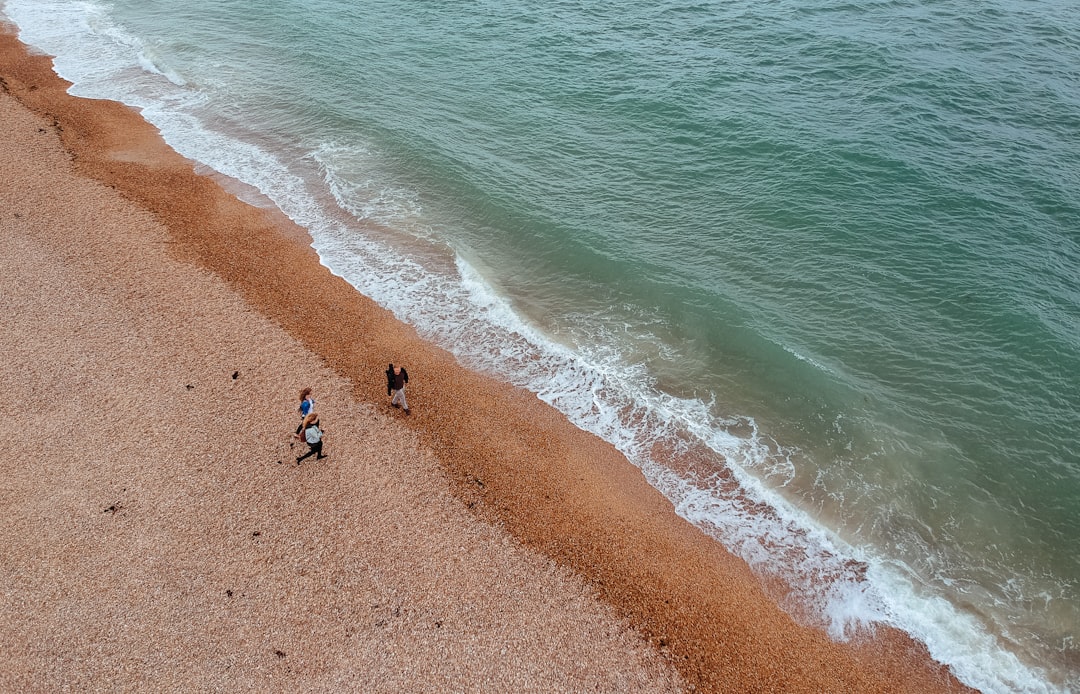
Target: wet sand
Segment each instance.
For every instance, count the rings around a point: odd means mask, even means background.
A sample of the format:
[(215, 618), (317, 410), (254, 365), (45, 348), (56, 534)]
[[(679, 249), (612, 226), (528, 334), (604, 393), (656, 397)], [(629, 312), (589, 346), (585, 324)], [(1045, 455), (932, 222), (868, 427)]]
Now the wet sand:
[[(29, 55), (8, 29), (0, 39), (0, 290), (3, 414), (16, 436), (3, 460), (0, 493), (0, 618), (8, 628), (0, 657), (0, 690), (79, 690), (481, 691), (966, 692), (922, 647), (895, 630), (881, 629), (853, 644), (835, 644), (819, 631), (798, 625), (766, 596), (744, 563), (675, 515), (673, 507), (613, 447), (578, 429), (531, 394), (469, 371), (320, 265), (303, 232), (276, 213), (248, 206), (172, 151), (137, 113), (116, 103), (70, 97), (47, 57)], [(294, 463), (303, 446), (288, 439), (298, 420), (296, 392), (312, 385), (327, 432), (328, 460)], [(410, 417), (389, 407), (383, 371), (391, 361), (408, 367)]]

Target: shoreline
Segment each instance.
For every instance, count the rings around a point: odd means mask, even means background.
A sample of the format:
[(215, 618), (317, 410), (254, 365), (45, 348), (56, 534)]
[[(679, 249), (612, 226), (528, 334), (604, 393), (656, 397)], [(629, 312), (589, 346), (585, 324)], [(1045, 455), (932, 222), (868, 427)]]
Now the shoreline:
[(66, 94), (67, 84), (52, 73), (50, 58), (29, 55), (6, 26), (0, 68), (4, 91), (51, 122), (80, 175), (108, 186), (165, 225), (171, 258), (196, 266), (223, 280), (249, 307), (315, 355), (335, 376), (348, 382), (352, 400), (390, 417), (380, 374), (388, 361), (406, 364), (413, 379), (408, 390), (414, 415), (393, 423), (437, 459), (454, 497), (478, 519), (506, 529), (521, 543), (582, 578), (619, 617), (626, 620), (691, 685), (702, 691), (968, 691), (906, 635), (886, 628), (855, 644), (835, 644), (818, 631), (798, 626), (765, 596), (745, 564), (677, 516), (669, 503), (613, 447), (572, 426), (565, 417), (526, 392), (463, 369), (446, 352), (419, 339), (413, 331), (321, 266), (301, 230), (277, 215), (241, 203), (210, 178), (195, 174), (191, 163), (172, 151), (137, 113), (119, 104), (79, 99)]

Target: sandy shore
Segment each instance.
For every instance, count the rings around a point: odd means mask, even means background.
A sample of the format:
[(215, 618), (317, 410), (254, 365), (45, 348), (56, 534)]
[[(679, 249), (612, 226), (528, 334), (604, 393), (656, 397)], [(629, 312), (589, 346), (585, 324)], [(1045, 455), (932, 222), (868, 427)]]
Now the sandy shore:
[[(169, 149), (136, 113), (117, 104), (69, 97), (46, 56), (29, 56), (8, 30), (0, 39), (0, 332), (2, 411), (14, 438), (0, 464), (0, 619), (7, 627), (0, 653), (0, 690), (520, 691), (929, 692), (966, 691), (916, 643), (886, 628), (856, 644), (836, 644), (793, 621), (766, 597), (745, 565), (685, 522), (620, 454), (527, 393), (470, 372), (323, 268), (300, 231), (276, 215), (240, 202)], [(295, 464), (296, 391), (312, 385), (328, 435), (325, 461)], [(411, 417), (389, 408), (382, 371), (389, 360), (409, 367)]]

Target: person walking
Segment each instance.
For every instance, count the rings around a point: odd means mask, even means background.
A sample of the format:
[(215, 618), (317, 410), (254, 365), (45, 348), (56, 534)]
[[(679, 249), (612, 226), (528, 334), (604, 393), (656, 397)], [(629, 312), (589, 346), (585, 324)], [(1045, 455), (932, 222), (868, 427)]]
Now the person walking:
[(304, 459), (312, 455), (316, 455), (316, 459), (322, 459), (328, 457), (322, 453), (323, 441), (325, 434), (321, 428), (318, 414), (314, 412), (310, 412), (304, 419), (301, 426), (303, 433), (303, 440), (309, 445), (309, 451), (303, 455), (296, 458), (297, 465)]
[(405, 368), (390, 363), (386, 372), (388, 395), (392, 395), (391, 405), (396, 408), (401, 407), (406, 414), (409, 414), (409, 409), (406, 401), (404, 387), (409, 382), (409, 377)]
[(301, 418), (301, 422), (298, 426), (295, 432), (295, 438), (302, 441), (301, 433), (304, 427), (304, 421), (308, 415), (314, 411), (315, 401), (312, 395), (312, 388), (308, 387), (304, 387), (299, 394), (300, 404), (298, 408)]

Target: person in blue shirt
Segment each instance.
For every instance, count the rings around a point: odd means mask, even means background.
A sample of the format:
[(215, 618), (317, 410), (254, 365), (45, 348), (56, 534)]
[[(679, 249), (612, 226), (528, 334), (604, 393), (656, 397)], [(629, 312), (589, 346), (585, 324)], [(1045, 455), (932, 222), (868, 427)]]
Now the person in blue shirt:
[(300, 404), (298, 410), (301, 417), (301, 423), (297, 428), (295, 434), (296, 439), (301, 440), (301, 432), (304, 426), (304, 419), (314, 411), (315, 401), (312, 395), (312, 388), (308, 387), (304, 387), (299, 394)]

